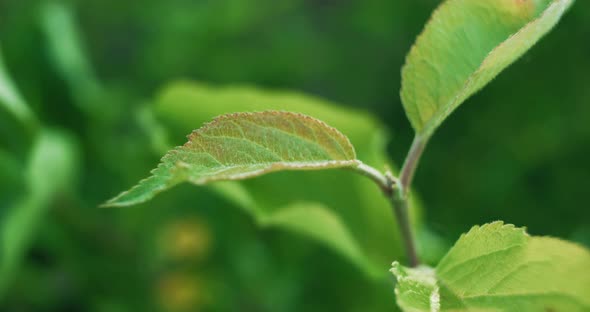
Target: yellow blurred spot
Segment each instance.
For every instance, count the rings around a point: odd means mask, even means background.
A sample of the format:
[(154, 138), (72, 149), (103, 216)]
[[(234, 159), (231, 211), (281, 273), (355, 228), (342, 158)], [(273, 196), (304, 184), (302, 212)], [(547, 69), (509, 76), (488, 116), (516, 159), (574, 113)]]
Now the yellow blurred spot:
[(204, 259), (208, 254), (211, 243), (211, 235), (208, 226), (204, 223), (196, 219), (182, 220), (176, 221), (168, 225), (164, 228), (159, 241), (160, 249), (166, 257), (178, 260), (190, 260), (192, 261)]
[(176, 312), (185, 311), (199, 311), (203, 301), (203, 295), (199, 283), (188, 276), (178, 273), (174, 273), (163, 276), (158, 282), (157, 287), (158, 299), (163, 311), (172, 311)]

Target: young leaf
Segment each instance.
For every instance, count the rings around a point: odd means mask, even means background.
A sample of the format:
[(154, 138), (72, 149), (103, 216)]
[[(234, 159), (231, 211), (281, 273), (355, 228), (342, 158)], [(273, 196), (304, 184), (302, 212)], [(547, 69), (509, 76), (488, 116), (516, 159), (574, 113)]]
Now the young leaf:
[[(397, 225), (391, 214), (389, 202), (371, 180), (339, 170), (326, 170), (309, 174), (283, 172), (270, 175), (262, 179), (251, 179), (238, 182), (230, 181), (211, 184), (211, 188), (236, 207), (244, 211), (261, 225), (268, 223), (262, 222), (291, 207), (309, 205), (325, 207), (351, 235), (364, 256), (362, 261), (353, 248), (341, 248), (350, 244), (348, 239), (335, 231), (328, 218), (317, 219), (315, 214), (307, 214), (306, 231), (296, 231), (337, 252), (357, 266), (366, 277), (387, 279), (387, 271), (382, 268), (389, 265), (392, 259), (403, 259), (404, 255), (398, 235)], [(151, 130), (155, 142), (162, 142), (162, 129), (166, 130), (168, 139), (178, 145), (182, 142), (176, 140), (199, 125), (219, 115), (240, 111), (252, 112), (270, 110), (296, 111), (321, 120), (338, 129), (349, 138), (355, 148), (357, 158), (378, 169), (391, 166), (386, 153), (387, 134), (383, 125), (377, 119), (363, 111), (349, 108), (314, 96), (286, 90), (270, 90), (242, 85), (216, 86), (190, 81), (173, 82), (163, 89), (152, 106), (154, 121), (162, 124), (160, 129)], [(420, 209), (413, 201), (410, 213), (415, 227), (420, 228)], [(293, 231), (294, 226), (274, 222), (275, 227)], [(324, 232), (326, 236), (329, 229), (330, 240), (309, 234)], [(158, 155), (173, 147), (169, 145), (164, 151), (158, 150)]]
[(446, 0), (435, 12), (409, 53), (402, 74), (402, 84), (401, 97), (406, 113), (418, 135), (422, 137), (429, 137), (442, 122), (466, 99), (481, 89), (503, 70), (520, 57), (557, 24), (562, 15), (572, 4), (574, 0)]
[(581, 311), (590, 311), (590, 275), (587, 271), (590, 266), (590, 253), (587, 249), (572, 243), (549, 237), (531, 237), (523, 229), (497, 222), (485, 225), (473, 227), (468, 233), (463, 235), (438, 265), (435, 270), (426, 268), (407, 269), (394, 262), (392, 271), (398, 280), (396, 291), (399, 306), (405, 311)]
[(189, 140), (186, 144), (171, 151), (164, 156), (159, 166), (152, 173), (152, 177), (144, 180), (130, 190), (109, 201), (106, 206), (125, 206), (140, 203), (150, 199), (157, 193), (185, 181), (200, 185), (215, 181), (245, 179), (276, 171), (287, 170), (303, 170), (354, 167), (358, 165), (354, 149), (347, 138), (337, 130), (316, 119), (296, 113), (268, 111), (255, 113), (240, 113), (223, 115), (189, 135)]

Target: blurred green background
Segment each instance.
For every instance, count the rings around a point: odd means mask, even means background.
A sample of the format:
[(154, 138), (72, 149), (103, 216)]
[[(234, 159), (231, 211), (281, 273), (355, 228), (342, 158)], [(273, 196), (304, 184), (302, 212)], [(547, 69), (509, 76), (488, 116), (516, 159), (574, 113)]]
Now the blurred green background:
[[(406, 53), (439, 0), (210, 0), (128, 1), (94, 0), (74, 1), (0, 0), (0, 148), (0, 311), (395, 311), (393, 279), (387, 276), (388, 263), (402, 257), (389, 210), (373, 186), (341, 172), (280, 174), (229, 187), (243, 187), (255, 200), (247, 205), (242, 197), (223, 196), (223, 190), (181, 185), (149, 203), (123, 209), (98, 209), (98, 205), (147, 176), (167, 147), (183, 143), (185, 134), (218, 112), (273, 107), (305, 112), (330, 122), (361, 143), (358, 154), (379, 166), (402, 161), (413, 137), (399, 100), (400, 70)], [(590, 137), (590, 1), (578, 1), (556, 29), (483, 91), (472, 98), (447, 121), (430, 142), (414, 182), (422, 209), (415, 206), (414, 216), (422, 257), (434, 264), (455, 239), (473, 225), (499, 220), (527, 227), (532, 234), (557, 236), (590, 246), (590, 210), (588, 204)], [(336, 243), (303, 235), (298, 227), (260, 219), (250, 209), (295, 204), (297, 199), (322, 204), (349, 229), (363, 256), (353, 257)], [(291, 90), (327, 99), (335, 105), (318, 99), (268, 90)], [(380, 150), (386, 136), (389, 159)], [(10, 79), (20, 94), (10, 93)], [(326, 185), (325, 190), (314, 187), (314, 183)], [(374, 262), (365, 266), (365, 257)]]

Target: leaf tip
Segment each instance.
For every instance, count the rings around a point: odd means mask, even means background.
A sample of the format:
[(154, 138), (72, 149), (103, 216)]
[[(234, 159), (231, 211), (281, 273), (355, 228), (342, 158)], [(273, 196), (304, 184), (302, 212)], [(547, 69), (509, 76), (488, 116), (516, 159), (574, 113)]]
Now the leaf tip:
[(123, 197), (126, 193), (127, 192), (123, 192), (115, 197), (110, 199), (103, 203), (98, 206), (100, 208), (114, 208), (130, 206), (136, 203), (133, 202), (125, 201), (124, 199), (122, 202), (121, 197)]

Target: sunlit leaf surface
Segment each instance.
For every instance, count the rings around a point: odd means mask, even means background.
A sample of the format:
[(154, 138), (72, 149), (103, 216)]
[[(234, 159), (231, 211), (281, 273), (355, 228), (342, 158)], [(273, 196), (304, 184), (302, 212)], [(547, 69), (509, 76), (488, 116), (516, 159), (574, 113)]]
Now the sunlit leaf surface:
[(402, 83), (401, 98), (408, 117), (419, 136), (429, 137), (452, 112), (469, 97), (482, 88), (507, 67), (521, 56), (557, 24), (560, 18), (573, 2), (573, 0), (446, 0), (435, 12), (409, 53), (402, 74)]
[[(398, 235), (397, 227), (388, 202), (375, 184), (368, 179), (343, 170), (324, 170), (311, 172), (281, 172), (268, 175), (258, 179), (250, 179), (237, 182), (228, 181), (211, 184), (211, 188), (235, 205), (248, 213), (259, 225), (279, 227), (306, 236), (343, 255), (370, 277), (386, 278), (387, 268), (392, 259), (404, 259)], [(205, 84), (185, 81), (174, 83), (164, 89), (152, 107), (155, 120), (161, 122), (162, 127), (147, 127), (160, 146), (164, 142), (162, 129), (168, 132), (168, 140), (181, 145), (180, 139), (195, 127), (219, 115), (240, 111), (252, 112), (270, 110), (296, 111), (321, 120), (345, 134), (353, 144), (358, 159), (378, 169), (383, 169), (389, 164), (385, 151), (386, 138), (383, 125), (369, 114), (342, 106), (319, 98), (290, 91), (278, 90), (274, 91), (245, 86), (216, 87)], [(292, 221), (298, 225), (284, 223), (285, 209), (302, 217)], [(417, 206), (413, 205), (411, 212), (415, 226), (420, 227)], [(309, 209), (306, 221), (302, 221), (305, 214), (297, 212)], [(305, 224), (307, 228), (301, 231), (300, 224)], [(319, 215), (327, 217), (312, 219)]]
[(588, 311), (590, 307), (590, 274), (586, 273), (590, 265), (590, 252), (581, 246), (551, 237), (531, 237), (523, 229), (497, 222), (474, 227), (467, 233), (462, 236), (435, 269), (423, 267), (414, 269), (406, 268), (395, 262), (392, 271), (397, 278), (396, 293), (399, 305), (406, 311), (573, 311)]
[(151, 177), (140, 182), (137, 186), (108, 202), (107, 206), (125, 206), (143, 202), (152, 198), (155, 194), (181, 182), (187, 181), (200, 185), (215, 181), (245, 179), (280, 170), (302, 170), (353, 167), (358, 165), (354, 149), (347, 138), (335, 129), (316, 119), (296, 113), (272, 111), (253, 113), (238, 113), (221, 116), (192, 133), (186, 144), (171, 151), (164, 156), (160, 165), (153, 172)]

